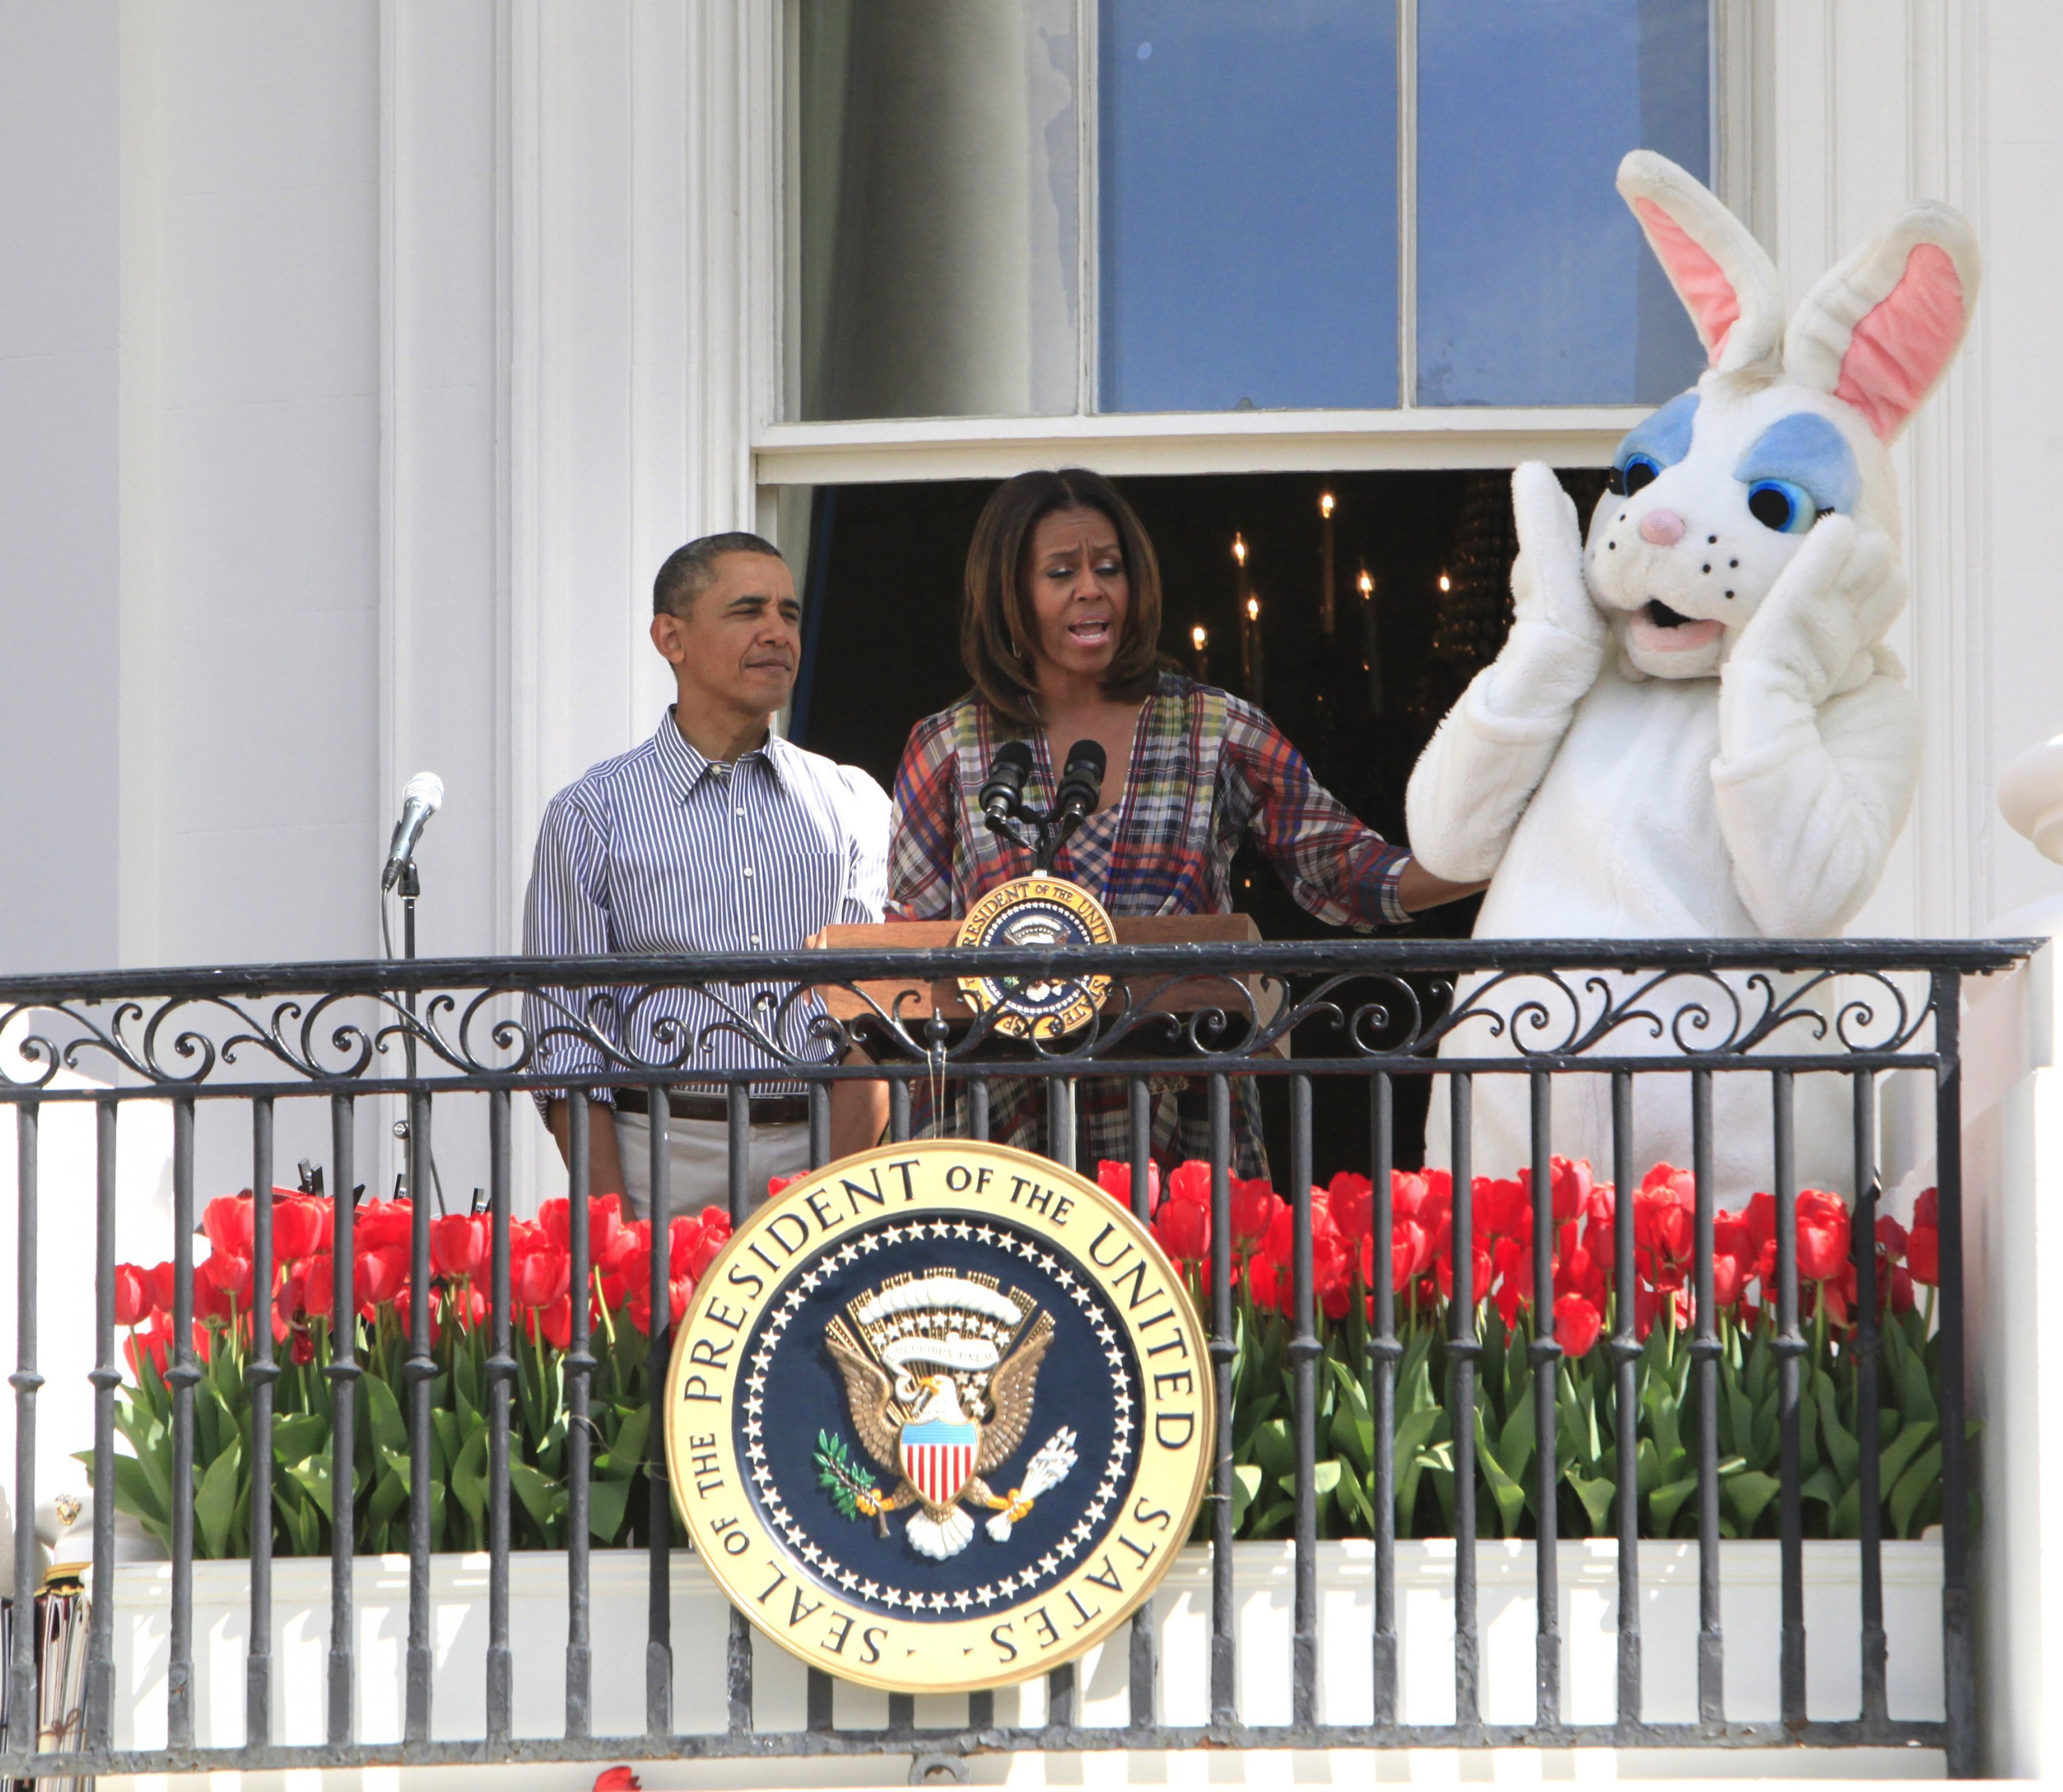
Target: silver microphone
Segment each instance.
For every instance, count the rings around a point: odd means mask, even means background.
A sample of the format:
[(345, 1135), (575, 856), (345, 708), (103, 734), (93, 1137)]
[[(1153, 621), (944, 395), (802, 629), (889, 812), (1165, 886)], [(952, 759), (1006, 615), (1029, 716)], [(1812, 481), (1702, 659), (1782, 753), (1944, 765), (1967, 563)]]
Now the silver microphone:
[(410, 862), (424, 827), (440, 806), (444, 796), (444, 785), (436, 775), (425, 770), (412, 777), (404, 790), (404, 810), (393, 832), (382, 879), (382, 892), (391, 891)]

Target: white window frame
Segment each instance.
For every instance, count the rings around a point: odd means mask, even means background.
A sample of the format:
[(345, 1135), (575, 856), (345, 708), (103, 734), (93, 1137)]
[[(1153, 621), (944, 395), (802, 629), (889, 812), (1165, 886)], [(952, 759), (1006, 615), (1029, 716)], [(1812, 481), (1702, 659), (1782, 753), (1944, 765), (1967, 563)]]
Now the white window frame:
[[(1008, 476), (1032, 467), (1087, 464), (1113, 476), (1449, 469), (1507, 466), (1536, 458), (1558, 466), (1607, 465), (1619, 440), (1652, 406), (1420, 407), (1415, 402), (1417, 0), (1398, 0), (1398, 406), (1381, 410), (1261, 410), (1216, 412), (1107, 413), (1093, 409), (1096, 382), (1096, 66), (1099, 0), (1075, 0), (1081, 171), (1076, 410), (1071, 415), (1009, 418), (903, 418), (829, 422), (785, 421), (798, 322), (798, 227), (789, 203), (796, 147), (794, 94), (801, 0), (784, 0), (778, 64), (762, 96), (766, 156), (784, 176), (774, 182), (782, 221), (769, 235), (779, 263), (761, 284), (764, 327), (755, 334), (770, 352), (754, 382), (758, 397), (750, 448), (762, 520), (774, 523), (781, 488)], [(1712, 157), (1722, 193), (1739, 206), (1754, 186), (1745, 115), (1751, 35), (1745, 22), (1754, 0), (1711, 0)]]

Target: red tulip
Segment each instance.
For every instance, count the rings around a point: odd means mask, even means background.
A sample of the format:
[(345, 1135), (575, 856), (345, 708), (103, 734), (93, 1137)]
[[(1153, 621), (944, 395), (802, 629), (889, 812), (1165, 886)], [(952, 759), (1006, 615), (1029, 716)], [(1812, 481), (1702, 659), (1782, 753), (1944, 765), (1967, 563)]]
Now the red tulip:
[(541, 1331), (547, 1342), (557, 1350), (565, 1351), (570, 1348), (572, 1332), (570, 1296), (562, 1294), (556, 1300), (539, 1308), (529, 1317)]
[(1881, 1215), (1876, 1219), (1875, 1228), (1876, 1241), (1880, 1249), (1894, 1262), (1902, 1260), (1906, 1252), (1908, 1237), (1907, 1230), (1889, 1215)]
[(1208, 1254), (1210, 1242), (1210, 1212), (1208, 1207), (1176, 1194), (1164, 1200), (1151, 1223), (1151, 1229), (1164, 1251), (1180, 1264), (1199, 1263)]
[(313, 1362), (315, 1352), (312, 1336), (306, 1329), (296, 1329), (292, 1332), (290, 1352), (292, 1362), (297, 1366), (306, 1367)]
[(131, 1263), (117, 1264), (115, 1273), (115, 1323), (127, 1327), (135, 1327), (147, 1319), (152, 1311), (150, 1272)]
[(1265, 1178), (1249, 1179), (1231, 1176), (1229, 1206), (1232, 1233), (1237, 1248), (1249, 1252), (1269, 1235), (1279, 1215), (1289, 1211), (1288, 1203), (1277, 1195)]
[[(1095, 1180), (1099, 1189), (1117, 1205), (1130, 1209), (1132, 1195), (1132, 1169), (1128, 1163), (1106, 1159), (1099, 1161)], [(1149, 1214), (1158, 1206), (1161, 1196), (1162, 1182), (1160, 1165), (1149, 1159), (1148, 1168), (1148, 1193), (1147, 1210)]]
[(1730, 1254), (1719, 1253), (1714, 1258), (1714, 1298), (1715, 1306), (1721, 1311), (1734, 1307), (1744, 1292), (1747, 1280), (1742, 1258)]
[(571, 1261), (565, 1253), (548, 1244), (533, 1249), (511, 1262), (511, 1297), (517, 1306), (536, 1308), (567, 1295)]
[(1800, 1191), (1796, 1200), (1797, 1258), (1800, 1275), (1805, 1279), (1824, 1282), (1837, 1278), (1849, 1260), (1851, 1228), (1848, 1213), (1837, 1196), (1809, 1189)]
[(1554, 1331), (1556, 1340), (1567, 1356), (1576, 1357), (1585, 1356), (1595, 1345), (1602, 1332), (1603, 1319), (1599, 1309), (1590, 1300), (1580, 1296), (1565, 1296), (1554, 1304)]
[(219, 1250), (200, 1264), (195, 1279), (197, 1301), (202, 1281), (210, 1283), (224, 1296), (242, 1305), (247, 1304), (252, 1290), (253, 1264), (249, 1256), (232, 1256)]
[(438, 1274), (450, 1278), (469, 1278), (479, 1273), (489, 1262), (492, 1247), (492, 1221), (489, 1216), (454, 1214), (434, 1218), (430, 1223), (430, 1252), (432, 1267)]
[(249, 1256), (251, 1251), (255, 1223), (248, 1191), (239, 1195), (219, 1197), (207, 1203), (203, 1212), (203, 1230), (215, 1249), (222, 1254)]
[(163, 1261), (152, 1267), (148, 1272), (153, 1310), (169, 1315), (173, 1307), (175, 1295), (175, 1266), (171, 1261)]
[(271, 1211), (275, 1260), (280, 1263), (297, 1260), (327, 1244), (329, 1215), (328, 1203), (302, 1195), (275, 1200)]
[(1477, 1239), (1509, 1236), (1530, 1237), (1532, 1214), (1529, 1193), (1521, 1180), (1502, 1180), (1478, 1176), (1472, 1185), (1471, 1223)]
[(360, 1203), (354, 1215), (354, 1249), (358, 1254), (395, 1248), (407, 1249), (412, 1241), (412, 1212), (411, 1203), (406, 1199), (390, 1202), (375, 1199)]
[(335, 1311), (335, 1273), (333, 1257), (327, 1252), (312, 1254), (303, 1264), (297, 1272), (301, 1299), (309, 1317), (332, 1317)]
[(1914, 1280), (1904, 1266), (1894, 1265), (1890, 1269), (1887, 1296), (1891, 1310), (1896, 1314), (1902, 1315), (1912, 1312), (1915, 1304)]
[(642, 1783), (629, 1766), (619, 1765), (604, 1770), (595, 1781), (593, 1792), (637, 1792)]
[(780, 1195), (786, 1187), (802, 1180), (812, 1172), (806, 1171), (786, 1175), (774, 1175), (769, 1178), (767, 1186), (767, 1198), (770, 1200)]
[(1344, 1240), (1356, 1247), (1372, 1236), (1373, 1220), (1373, 1184), (1369, 1178), (1352, 1171), (1341, 1171), (1333, 1176), (1326, 1189), (1326, 1207)]
[(1915, 1228), (1924, 1227), (1939, 1229), (1938, 1191), (1936, 1188), (1930, 1187), (1922, 1191), (1916, 1201), (1911, 1225)]
[(364, 1252), (356, 1256), (354, 1266), (354, 1292), (360, 1312), (369, 1315), (370, 1310), (395, 1300), (407, 1278), (407, 1258), (399, 1251), (387, 1248)]
[(1916, 1223), (1908, 1236), (1906, 1264), (1912, 1282), (1932, 1287), (1939, 1284), (1939, 1232), (1936, 1226), (1919, 1224)]

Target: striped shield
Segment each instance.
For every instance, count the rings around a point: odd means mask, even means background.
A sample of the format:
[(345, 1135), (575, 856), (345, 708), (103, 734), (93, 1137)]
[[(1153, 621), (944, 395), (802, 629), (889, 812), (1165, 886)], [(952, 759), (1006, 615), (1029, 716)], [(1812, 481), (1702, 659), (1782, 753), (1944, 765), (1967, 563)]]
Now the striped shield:
[(927, 1503), (935, 1507), (949, 1506), (958, 1498), (974, 1471), (980, 1428), (975, 1422), (934, 1420), (905, 1425), (900, 1432), (899, 1451), (903, 1473)]

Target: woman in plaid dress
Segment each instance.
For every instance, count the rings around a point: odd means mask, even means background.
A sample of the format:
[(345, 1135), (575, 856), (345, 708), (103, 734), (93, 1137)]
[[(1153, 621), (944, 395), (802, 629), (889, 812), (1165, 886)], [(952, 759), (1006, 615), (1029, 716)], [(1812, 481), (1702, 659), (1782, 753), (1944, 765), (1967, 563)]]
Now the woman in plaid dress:
[[(1155, 551), (1133, 511), (1107, 480), (1084, 469), (1023, 473), (999, 488), (978, 520), (967, 559), (961, 650), (975, 689), (914, 729), (896, 779), (888, 911), (894, 918), (926, 921), (961, 915), (988, 889), (1032, 870), (1030, 854), (987, 829), (976, 796), (999, 745), (1025, 739), (1035, 756), (1024, 799), (1041, 807), (1051, 800), (1059, 751), (1085, 737), (1103, 745), (1108, 768), (1100, 807), (1062, 848), (1053, 869), (1096, 895), (1113, 917), (1231, 912), (1230, 863), (1247, 838), (1272, 860), (1300, 905), (1333, 925), (1401, 924), (1414, 911), (1472, 891), (1434, 877), (1357, 820), (1314, 780), (1305, 759), (1257, 708), (1165, 668), (1157, 651), (1162, 598)], [(1154, 1099), (1153, 1155), (1164, 1163), (1208, 1156), (1208, 1109), (1201, 1085), (1171, 1079)], [(1132, 1147), (1124, 1085), (1115, 1079), (1087, 1079), (1078, 1087), (1078, 1162), (1129, 1159)], [(999, 1078), (991, 1082), (990, 1136), (1035, 1151), (1047, 1147), (1045, 1091), (1031, 1079)], [(1236, 1172), (1266, 1173), (1251, 1079), (1240, 1079), (1233, 1115)]]

